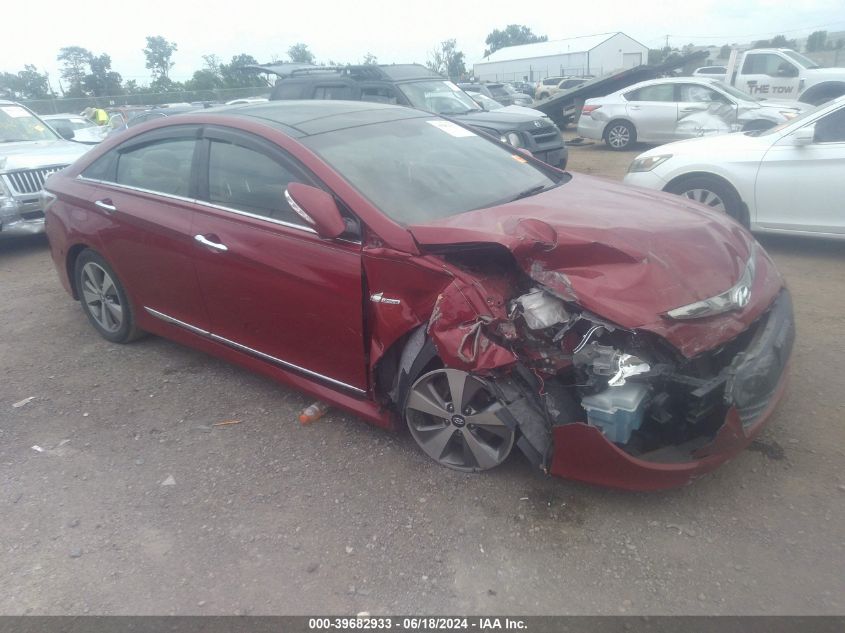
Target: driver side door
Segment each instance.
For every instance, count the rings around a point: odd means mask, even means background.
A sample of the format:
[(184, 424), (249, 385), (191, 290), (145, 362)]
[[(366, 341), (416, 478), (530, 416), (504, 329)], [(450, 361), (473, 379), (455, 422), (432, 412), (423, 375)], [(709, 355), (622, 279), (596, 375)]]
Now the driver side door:
[(758, 224), (767, 228), (845, 235), (845, 177), (845, 106), (816, 120), (814, 142), (808, 145), (796, 146), (789, 135), (781, 139), (766, 153), (760, 166), (755, 186), (755, 194)]

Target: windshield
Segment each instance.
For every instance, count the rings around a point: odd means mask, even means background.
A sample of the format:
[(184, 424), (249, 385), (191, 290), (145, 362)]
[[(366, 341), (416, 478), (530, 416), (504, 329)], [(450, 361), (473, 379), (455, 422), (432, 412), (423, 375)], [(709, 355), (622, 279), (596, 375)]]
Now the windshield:
[(463, 114), (481, 109), (454, 82), (434, 80), (401, 84), (399, 88), (412, 105), (416, 108), (443, 115)]
[(794, 51), (787, 50), (782, 52), (789, 57), (803, 66), (808, 69), (814, 69), (822, 67), (815, 62), (804, 56)]
[(48, 126), (26, 109), (17, 105), (2, 105), (0, 109), (0, 142), (38, 141), (49, 140), (55, 140), (59, 138)]
[(421, 117), (344, 129), (306, 137), (301, 141), (317, 153), (386, 215), (401, 224), (417, 224), (503, 203), (538, 193), (559, 183), (564, 175), (534, 165), (521, 155), (452, 122), (437, 118)]
[(475, 92), (468, 92), (469, 95), (480, 105), (485, 109), (489, 111), (500, 109), (504, 107), (503, 105), (487, 96), (483, 94)]

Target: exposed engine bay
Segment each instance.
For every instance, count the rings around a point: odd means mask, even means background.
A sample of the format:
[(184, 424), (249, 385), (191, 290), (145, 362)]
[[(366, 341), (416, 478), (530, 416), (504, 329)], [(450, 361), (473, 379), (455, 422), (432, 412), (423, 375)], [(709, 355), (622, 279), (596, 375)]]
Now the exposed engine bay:
[[(709, 444), (723, 425), (732, 402), (728, 392), (738, 361), (752, 344), (765, 316), (729, 342), (689, 359), (661, 338), (651, 332), (626, 329), (584, 309), (571, 296), (563, 296), (526, 275), (495, 275), (483, 280), (484, 290), (516, 290), (505, 302), (485, 298), (488, 311), (469, 322), (470, 310), (452, 310), (452, 292), (471, 304), (470, 291), (457, 282), (440, 295), (428, 328), (442, 356), (450, 356), (442, 347), (451, 343), (445, 332), (438, 329), (444, 319), (463, 321), (459, 327), (460, 337), (453, 339), (458, 362), (486, 374), (501, 403), (507, 403), (498, 414), (509, 426), (519, 429), (521, 437), (517, 444), (530, 460), (545, 471), (551, 457), (555, 427), (574, 424), (593, 426), (610, 442), (633, 457), (663, 463), (690, 461), (695, 451)], [(496, 264), (489, 260), (484, 266), (488, 274)], [(755, 394), (756, 400), (770, 394)]]

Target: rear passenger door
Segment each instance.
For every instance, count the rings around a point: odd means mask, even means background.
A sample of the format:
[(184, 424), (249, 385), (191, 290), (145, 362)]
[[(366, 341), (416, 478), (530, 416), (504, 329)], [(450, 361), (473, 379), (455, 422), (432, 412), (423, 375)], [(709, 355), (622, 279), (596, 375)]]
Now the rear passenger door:
[(634, 124), (636, 128), (638, 140), (646, 142), (662, 142), (674, 139), (678, 110), (674, 94), (674, 84), (669, 83), (645, 86), (625, 94), (627, 115)]
[(286, 369), (361, 393), (367, 389), (362, 300), (361, 243), (353, 239), (324, 240), (289, 207), (284, 192), (291, 181), (321, 187), (321, 183), (280, 147), (252, 135), (229, 128), (206, 127), (202, 144), (197, 210), (194, 223), (196, 269), (210, 318), (212, 336), (222, 343)]
[(160, 318), (169, 317), (203, 329), (207, 328), (207, 319), (193, 266), (194, 241), (191, 232), (193, 211), (195, 154), (199, 133), (199, 126), (175, 126), (141, 134), (102, 156), (81, 174), (82, 179), (96, 185), (88, 201), (92, 213), (100, 214), (106, 223), (100, 232), (109, 234), (103, 241), (104, 255), (128, 289), (136, 309), (145, 310)]

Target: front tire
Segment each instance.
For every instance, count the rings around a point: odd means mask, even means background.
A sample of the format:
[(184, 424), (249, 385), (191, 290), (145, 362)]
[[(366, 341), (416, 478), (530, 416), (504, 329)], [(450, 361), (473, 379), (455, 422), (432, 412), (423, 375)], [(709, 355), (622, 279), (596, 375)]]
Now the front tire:
[(696, 176), (690, 178), (682, 179), (669, 184), (665, 190), (703, 205), (713, 210), (725, 213), (747, 228), (750, 224), (739, 194), (727, 183), (717, 178), (709, 176)]
[(637, 136), (635, 127), (630, 123), (626, 121), (613, 121), (606, 128), (604, 134), (604, 139), (609, 148), (615, 151), (620, 151), (628, 149), (636, 143)]
[(75, 263), (75, 280), (80, 302), (85, 313), (92, 325), (102, 337), (111, 342), (121, 344), (130, 342), (142, 335), (142, 331), (137, 328), (133, 311), (127, 295), (117, 275), (103, 257), (89, 248), (81, 253)]
[(463, 472), (475, 472), (489, 469), (499, 465), (506, 460), (514, 444), (516, 432), (501, 421), (496, 414), (502, 406), (485, 380), (461, 370), (442, 368), (424, 374), (417, 379), (409, 390), (404, 409), (404, 416), (411, 434), (423, 452), (443, 466)]

